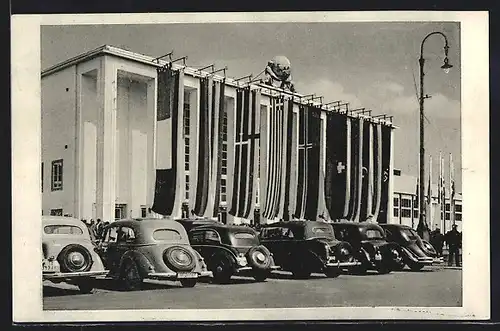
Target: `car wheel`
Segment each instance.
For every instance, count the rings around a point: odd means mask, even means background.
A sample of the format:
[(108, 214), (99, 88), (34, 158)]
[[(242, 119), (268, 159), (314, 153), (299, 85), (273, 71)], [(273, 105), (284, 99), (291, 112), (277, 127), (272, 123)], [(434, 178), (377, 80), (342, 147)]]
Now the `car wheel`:
[(261, 282), (265, 281), (269, 276), (270, 273), (269, 272), (255, 271), (253, 275), (253, 277), (256, 281)]
[(57, 259), (60, 265), (62, 272), (85, 272), (90, 270), (92, 266), (93, 262), (92, 257), (90, 253), (86, 248), (81, 245), (77, 244), (69, 244), (63, 248), (59, 254)]
[(330, 268), (325, 268), (324, 272), (327, 277), (330, 278), (336, 278), (340, 276), (341, 272), (340, 268), (334, 267), (328, 267)]
[(411, 263), (409, 266), (412, 271), (420, 271), (424, 266), (423, 264), (417, 263)]
[(388, 267), (384, 265), (381, 265), (377, 267), (377, 272), (380, 274), (387, 274), (391, 272), (391, 269)]
[(351, 273), (357, 275), (365, 275), (367, 272), (367, 267), (362, 265), (358, 265), (360, 266), (356, 266), (351, 269)]
[(94, 288), (90, 282), (86, 281), (78, 283), (78, 285), (79, 289), (82, 294), (88, 294), (93, 293)]
[(139, 271), (136, 263), (130, 260), (128, 260), (124, 265), (121, 276), (122, 283), (122, 287), (126, 290), (130, 291), (139, 289), (142, 287), (143, 279)]
[(195, 286), (197, 282), (197, 279), (181, 279), (180, 282), (183, 288), (184, 287), (191, 288)]
[(311, 273), (311, 271), (306, 268), (307, 267), (300, 265), (302, 266), (294, 266), (294, 268), (292, 270), (292, 274), (294, 278), (299, 279), (306, 279), (310, 277)]
[(226, 256), (222, 256), (219, 258), (217, 258), (211, 271), (213, 272), (213, 277), (215, 282), (221, 284), (228, 284), (232, 275), (232, 268), (231, 263), (227, 257)]

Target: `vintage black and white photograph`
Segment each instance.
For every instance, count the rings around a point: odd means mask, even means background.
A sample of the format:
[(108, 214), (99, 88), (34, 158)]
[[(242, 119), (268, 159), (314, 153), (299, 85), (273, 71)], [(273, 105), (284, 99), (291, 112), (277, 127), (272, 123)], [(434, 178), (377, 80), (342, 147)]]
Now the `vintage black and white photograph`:
[[(85, 14), (81, 20), (38, 19), (34, 72), (18, 69), (37, 85), (39, 99), (13, 110), (13, 114), (37, 103), (34, 111), (26, 111), (23, 121), (34, 120), (33, 154), (22, 153), (16, 161), (29, 167), (36, 219), (22, 220), (34, 235), (41, 261), (34, 286), (41, 315), (56, 321), (58, 314), (74, 313), (78, 320), (100, 317), (88, 311), (114, 311), (106, 320), (130, 320), (130, 313), (172, 310), (188, 312), (187, 320), (224, 318), (234, 309), (245, 310), (253, 319), (290, 318), (287, 309), (307, 308), (311, 318), (325, 309), (349, 308), (335, 317), (377, 318), (376, 308), (384, 318), (409, 316), (415, 320), (441, 308), (443, 318), (475, 318), (490, 312), (470, 313), (481, 308), (476, 301), (466, 305), (467, 287), (490, 283), (487, 238), (489, 217), (482, 184), (488, 178), (482, 163), (487, 144), (487, 123), (474, 118), (488, 115), (483, 103), (474, 101), (467, 80), (467, 60), (465, 43), (472, 39), (467, 29), (488, 16), (469, 13), (474, 20), (467, 27), (467, 14), (409, 19), (337, 19), (333, 13), (313, 19), (264, 19), (257, 14), (232, 21), (230, 14), (209, 15), (205, 21), (173, 15), (155, 21), (150, 18), (109, 22)], [(28, 132), (29, 128), (13, 126), (13, 131)]]

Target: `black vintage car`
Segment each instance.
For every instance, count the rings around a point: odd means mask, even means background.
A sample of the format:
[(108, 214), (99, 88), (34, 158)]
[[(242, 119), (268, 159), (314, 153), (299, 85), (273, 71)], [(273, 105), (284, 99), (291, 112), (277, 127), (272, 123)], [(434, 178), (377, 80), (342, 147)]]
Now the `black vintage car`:
[(420, 237), (415, 230), (408, 226), (396, 224), (385, 224), (381, 227), (385, 230), (386, 235), (389, 240), (398, 243), (402, 248), (404, 261), (403, 268), (405, 263), (411, 270), (416, 271), (420, 270), (424, 267), (441, 261), (441, 259), (437, 257), (437, 253), (432, 245)]
[(251, 228), (242, 226), (226, 225), (220, 223), (198, 226), (191, 229), (188, 234), (191, 245), (205, 260), (207, 264), (208, 270), (212, 271), (215, 282), (224, 284), (229, 282), (232, 275), (246, 275), (251, 276), (258, 281), (264, 281), (270, 274), (274, 270), (280, 268), (275, 265), (273, 257), (270, 251), (260, 243), (258, 233)]
[(295, 278), (308, 278), (312, 272), (324, 273), (328, 277), (334, 278), (339, 276), (343, 270), (357, 266), (359, 263), (352, 254), (353, 250), (350, 244), (337, 240), (330, 224), (324, 222), (310, 221), (283, 221), (266, 225), (261, 228), (260, 235), (261, 241), (273, 254), (277, 263), (284, 271), (291, 271)]
[(404, 266), (402, 249), (398, 244), (388, 241), (383, 230), (378, 224), (366, 222), (359, 223), (355, 222), (342, 221), (332, 223), (336, 236), (341, 240), (349, 242), (354, 249), (356, 258), (361, 262), (360, 266), (353, 270), (355, 273), (364, 274), (368, 270), (375, 270), (382, 274), (391, 272), (391, 271), (400, 269), (402, 264)]

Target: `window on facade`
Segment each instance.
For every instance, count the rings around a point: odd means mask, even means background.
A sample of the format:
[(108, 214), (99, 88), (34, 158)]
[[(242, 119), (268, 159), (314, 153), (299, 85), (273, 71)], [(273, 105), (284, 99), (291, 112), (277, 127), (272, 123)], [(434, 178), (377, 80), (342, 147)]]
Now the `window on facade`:
[(147, 208), (143, 206), (142, 208), (141, 206), (141, 217), (143, 218), (147, 217)]
[(394, 206), (399, 206), (399, 198), (395, 197), (394, 200)]
[(445, 216), (445, 220), (450, 220), (450, 213), (448, 212), (446, 212)]
[(395, 169), (394, 168), (393, 174), (396, 176), (400, 176), (401, 174), (401, 170)]
[(413, 206), (414, 208), (418, 208), (419, 204), (418, 198), (416, 195), (413, 200)]
[(455, 212), (457, 212), (461, 213), (462, 211), (462, 205), (456, 204), (455, 207)]
[(61, 208), (57, 208), (59, 209), (51, 209), (50, 214), (52, 216), (63, 216), (63, 209)]
[(450, 204), (448, 203), (446, 203), (445, 208), (446, 211), (450, 211)]
[(460, 213), (456, 214), (455, 215), (455, 221), (462, 221), (462, 214)]
[(44, 179), (44, 164), (42, 161), (41, 166), (41, 190), (43, 193)]
[(394, 217), (399, 217), (399, 209), (398, 208), (394, 208), (394, 209), (393, 213)]
[(413, 213), (413, 218), (417, 218), (415, 219), (419, 218), (419, 211), (418, 210), (414, 210)]
[(401, 212), (401, 216), (405, 218), (411, 218), (411, 210), (409, 209), (402, 209)]
[(126, 204), (116, 204), (115, 207), (115, 220), (123, 219), (126, 218)]
[(61, 158), (60, 160), (56, 160), (52, 162), (51, 181), (51, 187), (52, 191), (61, 190), (63, 190), (63, 161)]
[(411, 200), (407, 198), (402, 198), (401, 201), (401, 206), (407, 208), (411, 208)]

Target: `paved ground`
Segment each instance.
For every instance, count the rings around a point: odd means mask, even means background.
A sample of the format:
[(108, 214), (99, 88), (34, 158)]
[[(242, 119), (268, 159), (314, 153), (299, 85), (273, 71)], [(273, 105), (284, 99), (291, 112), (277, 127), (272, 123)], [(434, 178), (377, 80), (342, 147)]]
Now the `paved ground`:
[(441, 266), (434, 266), (418, 272), (404, 271), (381, 275), (375, 273), (361, 276), (343, 275), (335, 279), (329, 279), (320, 274), (313, 274), (310, 280), (294, 280), (289, 273), (281, 272), (262, 283), (255, 282), (252, 278), (234, 277), (229, 285), (216, 285), (207, 281), (198, 283), (195, 288), (182, 288), (178, 282), (166, 282), (146, 284), (144, 289), (138, 291), (126, 292), (118, 290), (112, 281), (101, 281), (93, 294), (84, 295), (79, 293), (76, 287), (64, 284), (44, 283), (44, 310), (79, 309), (165, 309), (169, 308), (184, 309), (266, 308), (312, 307), (317, 306), (328, 307), (351, 306), (425, 306), (429, 307), (462, 306), (462, 272), (460, 268), (449, 268)]

